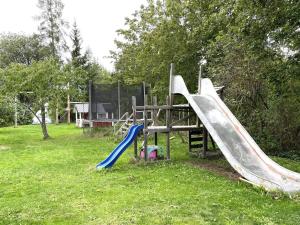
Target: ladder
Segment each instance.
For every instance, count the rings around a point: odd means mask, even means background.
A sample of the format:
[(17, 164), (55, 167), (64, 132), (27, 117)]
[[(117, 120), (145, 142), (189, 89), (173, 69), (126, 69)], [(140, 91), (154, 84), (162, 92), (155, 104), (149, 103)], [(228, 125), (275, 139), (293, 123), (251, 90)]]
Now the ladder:
[[(124, 137), (128, 131), (129, 127), (132, 125), (133, 121), (133, 112), (132, 114), (128, 116), (128, 112), (124, 114), (120, 119), (114, 126), (114, 135), (116, 136), (120, 136)], [(118, 127), (120, 124), (122, 125), (118, 128)], [(125, 118), (127, 119), (123, 120), (125, 116)], [(123, 121), (123, 124), (121, 124), (122, 123)]]
[(193, 155), (200, 156), (201, 152), (204, 148), (204, 129), (203, 127), (199, 127), (199, 129), (195, 130), (189, 131), (188, 137), (189, 149), (189, 153)]

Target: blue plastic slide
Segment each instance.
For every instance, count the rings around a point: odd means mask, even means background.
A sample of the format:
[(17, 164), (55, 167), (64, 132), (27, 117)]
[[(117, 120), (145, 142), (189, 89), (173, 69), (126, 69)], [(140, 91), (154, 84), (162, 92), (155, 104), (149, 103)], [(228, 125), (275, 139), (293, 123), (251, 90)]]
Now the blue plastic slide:
[(107, 158), (98, 164), (97, 163), (96, 169), (107, 168), (108, 168), (112, 167), (117, 160), (122, 154), (132, 143), (138, 134), (141, 129), (145, 126), (141, 125), (134, 125), (130, 127), (128, 132), (126, 136), (123, 140), (110, 154)]

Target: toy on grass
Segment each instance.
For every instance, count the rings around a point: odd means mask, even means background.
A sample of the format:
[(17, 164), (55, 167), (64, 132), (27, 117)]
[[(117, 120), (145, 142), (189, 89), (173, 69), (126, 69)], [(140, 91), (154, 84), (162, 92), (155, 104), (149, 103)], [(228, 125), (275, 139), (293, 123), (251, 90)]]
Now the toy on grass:
[[(153, 160), (159, 159), (163, 159), (164, 157), (164, 150), (161, 146), (153, 145), (148, 145), (147, 148), (147, 155), (148, 159)], [(140, 158), (143, 159), (145, 158), (144, 147), (142, 147), (140, 151)]]

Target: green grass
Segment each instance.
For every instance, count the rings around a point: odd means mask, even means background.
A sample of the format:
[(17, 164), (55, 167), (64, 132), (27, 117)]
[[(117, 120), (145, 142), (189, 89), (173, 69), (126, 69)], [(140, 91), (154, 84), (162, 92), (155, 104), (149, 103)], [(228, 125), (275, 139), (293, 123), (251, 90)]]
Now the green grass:
[[(133, 149), (129, 148), (112, 169), (95, 172), (95, 164), (106, 157), (117, 143), (110, 137), (94, 138), (83, 136), (81, 130), (67, 125), (49, 126), (49, 132), (53, 139), (42, 141), (40, 128), (36, 126), (24, 126), (17, 128), (0, 128), (0, 224), (129, 224), (289, 224), (294, 225), (300, 223), (300, 203), (299, 198), (293, 199), (283, 196), (278, 198), (261, 190), (244, 183), (231, 180), (216, 173), (196, 167), (191, 162), (201, 164), (204, 160), (190, 159), (187, 153), (187, 146), (180, 143), (179, 137), (171, 140), (172, 154), (172, 160), (146, 164), (142, 163), (132, 163)], [(300, 172), (300, 162), (276, 158), (282, 165), (294, 170)], [(214, 160), (218, 163), (228, 166), (224, 160)]]

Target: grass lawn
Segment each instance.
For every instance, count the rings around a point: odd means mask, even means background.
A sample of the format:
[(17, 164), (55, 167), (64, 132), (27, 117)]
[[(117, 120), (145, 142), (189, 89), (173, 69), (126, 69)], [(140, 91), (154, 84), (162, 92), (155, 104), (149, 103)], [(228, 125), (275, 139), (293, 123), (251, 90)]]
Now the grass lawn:
[[(200, 167), (203, 163), (208, 164), (207, 160), (190, 159), (187, 152), (187, 146), (181, 143), (179, 138), (174, 138), (171, 142), (171, 154), (172, 160), (168, 162), (164, 161), (146, 164), (132, 162), (133, 151), (132, 147), (127, 150), (112, 169), (97, 172), (94, 168), (96, 164), (107, 156), (117, 143), (110, 137), (94, 138), (83, 136), (82, 131), (70, 125), (51, 125), (48, 130), (53, 139), (42, 141), (40, 126), (24, 126), (17, 128), (0, 128), (0, 224), (133, 224), (289, 224), (293, 225), (300, 224), (300, 198), (290, 199), (285, 196), (274, 196), (245, 183), (230, 179), (216, 172)], [(300, 162), (279, 158), (275, 158), (281, 164), (300, 173)], [(211, 163), (219, 163), (227, 166), (225, 160), (215, 160)]]

